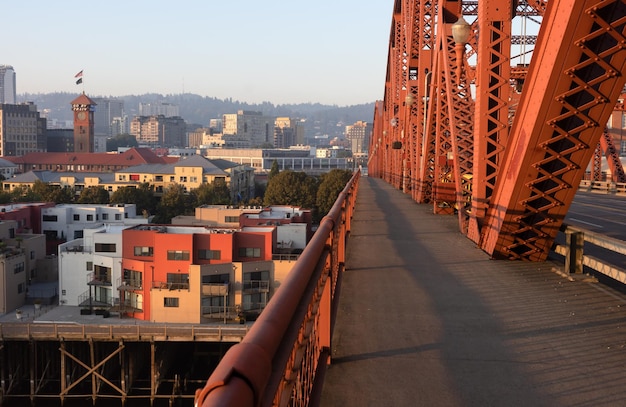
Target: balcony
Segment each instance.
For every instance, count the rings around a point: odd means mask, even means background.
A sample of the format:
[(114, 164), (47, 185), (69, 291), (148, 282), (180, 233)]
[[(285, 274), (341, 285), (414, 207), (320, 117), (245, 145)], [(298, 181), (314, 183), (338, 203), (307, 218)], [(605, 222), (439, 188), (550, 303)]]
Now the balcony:
[(125, 279), (121, 278), (117, 280), (117, 289), (121, 291), (133, 291), (142, 290), (142, 280), (140, 279)]
[(130, 299), (126, 299), (120, 302), (117, 298), (116, 301), (110, 309), (111, 312), (128, 313), (139, 313), (143, 312), (143, 309), (139, 308), (137, 303)]
[(229, 283), (223, 284), (202, 284), (202, 295), (207, 296), (224, 296), (228, 295), (229, 291)]
[(202, 318), (214, 319), (233, 320), (241, 317), (241, 312), (238, 307), (232, 306), (202, 306)]
[(189, 283), (187, 282), (171, 282), (153, 281), (152, 285), (152, 289), (167, 290), (179, 290), (183, 289), (185, 290), (189, 290)]
[(94, 308), (92, 307), (101, 308), (110, 308), (113, 304), (113, 300), (110, 296), (105, 298), (101, 298), (90, 292), (89, 290), (78, 296), (78, 306), (83, 308), (87, 307)]
[(64, 248), (64, 252), (71, 253), (79, 253), (88, 252), (88, 250), (85, 250), (84, 246), (80, 245), (75, 245), (77, 246), (67, 246)]
[(98, 275), (94, 273), (90, 273), (87, 277), (87, 285), (94, 286), (112, 286), (111, 277), (107, 275)]
[(270, 281), (266, 280), (253, 280), (249, 281), (243, 281), (243, 292), (248, 293), (268, 293), (270, 289)]

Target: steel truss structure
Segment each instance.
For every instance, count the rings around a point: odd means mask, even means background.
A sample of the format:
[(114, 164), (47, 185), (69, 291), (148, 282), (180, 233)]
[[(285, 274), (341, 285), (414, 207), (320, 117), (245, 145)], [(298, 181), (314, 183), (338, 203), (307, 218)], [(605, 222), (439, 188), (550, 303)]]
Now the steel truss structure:
[[(626, 80), (626, 0), (542, 0), (510, 1), (396, 0), (393, 10), (384, 100), (376, 104), (368, 167), (368, 175), (379, 177), (411, 196), (418, 203), (433, 205), (434, 213), (458, 215), (460, 230), (492, 257), (538, 261), (546, 259), (580, 182), (591, 159), (605, 153), (619, 177), (615, 149), (609, 137), (603, 137), (607, 121), (617, 102)], [(538, 35), (526, 40), (512, 34), (512, 20), (521, 15), (541, 21)], [(511, 45), (522, 43), (535, 44), (530, 65), (511, 66)], [(469, 38), (455, 41), (452, 33), (465, 16), (472, 21)]]

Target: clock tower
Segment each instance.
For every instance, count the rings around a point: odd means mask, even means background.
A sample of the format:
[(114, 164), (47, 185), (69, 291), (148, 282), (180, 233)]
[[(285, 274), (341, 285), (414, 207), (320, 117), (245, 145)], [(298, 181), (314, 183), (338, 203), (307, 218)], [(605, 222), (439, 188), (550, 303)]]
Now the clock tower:
[(88, 97), (84, 93), (71, 102), (72, 110), (74, 113), (74, 152), (94, 152), (94, 114), (96, 103)]

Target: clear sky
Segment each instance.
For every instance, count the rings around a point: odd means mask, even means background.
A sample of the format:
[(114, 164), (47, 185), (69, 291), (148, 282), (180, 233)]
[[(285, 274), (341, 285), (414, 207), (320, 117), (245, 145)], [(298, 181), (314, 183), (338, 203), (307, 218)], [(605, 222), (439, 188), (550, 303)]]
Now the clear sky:
[[(2, 3), (2, 39), (0, 47), (0, 64), (12, 65), (16, 71), (17, 93), (84, 92), (92, 96), (116, 96), (150, 93), (170, 94), (191, 93), (222, 99), (229, 98), (250, 103), (270, 102), (274, 104), (295, 103), (322, 103), (342, 106), (372, 102), (383, 99), (393, 0), (331, 0), (304, 1), (300, 0), (119, 0), (97, 1), (38, 0), (28, 1), (13, 0)], [(76, 85), (74, 75), (83, 69), (83, 85)]]

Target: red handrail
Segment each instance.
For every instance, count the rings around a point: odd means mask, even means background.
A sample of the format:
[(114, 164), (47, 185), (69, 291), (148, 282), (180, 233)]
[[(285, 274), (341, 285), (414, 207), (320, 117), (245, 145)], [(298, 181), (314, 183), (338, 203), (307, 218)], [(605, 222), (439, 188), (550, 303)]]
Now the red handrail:
[[(229, 349), (203, 388), (196, 391), (195, 407), (226, 406), (256, 406), (283, 405), (290, 397), (295, 385), (310, 391), (314, 386), (297, 382), (302, 370), (316, 372), (318, 363), (328, 363), (323, 357), (329, 353), (320, 348), (306, 353), (304, 347), (318, 345), (326, 350), (330, 347), (331, 314), (334, 289), (345, 259), (345, 241), (348, 235), (360, 174), (358, 170), (340, 194), (327, 216), (323, 218), (318, 229), (283, 283), (242, 341)], [(317, 360), (304, 360), (306, 354)], [(311, 393), (299, 396), (308, 399)], [(302, 369), (302, 365), (306, 365), (309, 369)], [(315, 381), (309, 377), (307, 383)]]

